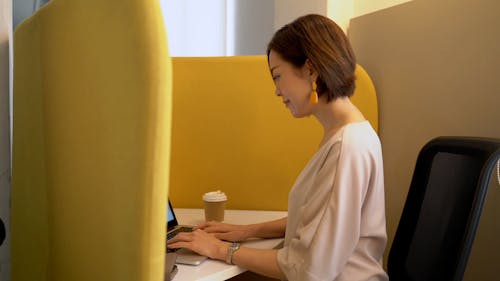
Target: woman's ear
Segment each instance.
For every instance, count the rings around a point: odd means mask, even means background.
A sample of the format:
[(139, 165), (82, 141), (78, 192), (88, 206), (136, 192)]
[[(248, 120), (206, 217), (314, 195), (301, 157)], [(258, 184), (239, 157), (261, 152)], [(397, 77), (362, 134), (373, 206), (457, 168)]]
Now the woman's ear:
[(307, 69), (308, 74), (310, 77), (312, 81), (316, 81), (317, 77), (318, 79), (318, 74), (316, 69), (309, 59), (307, 59), (305, 64)]

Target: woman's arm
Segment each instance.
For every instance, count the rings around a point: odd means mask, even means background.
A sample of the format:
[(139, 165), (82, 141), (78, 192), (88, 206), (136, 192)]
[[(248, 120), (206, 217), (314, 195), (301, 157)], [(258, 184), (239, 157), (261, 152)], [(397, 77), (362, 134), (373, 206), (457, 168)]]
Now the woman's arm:
[[(170, 240), (168, 242), (168, 248), (186, 248), (216, 260), (226, 261), (228, 250), (231, 244), (231, 243), (219, 240), (212, 235), (200, 229), (198, 229), (192, 232), (186, 232), (180, 233)], [(244, 247), (240, 247), (232, 256), (232, 263), (240, 266), (257, 273), (276, 278), (285, 279), (285, 277), (278, 265), (277, 258), (277, 250), (273, 249), (264, 250)], [(273, 224), (267, 225), (276, 227), (280, 224), (278, 221), (284, 222), (282, 220), (278, 220)]]
[(253, 232), (254, 236), (254, 237), (263, 238), (273, 238), (284, 237), (285, 235), (286, 226), (287, 222), (287, 217), (286, 217), (272, 221), (257, 224), (249, 225), (250, 229), (254, 230), (249, 232)]
[(271, 238), (284, 237), (286, 228), (287, 217), (272, 221), (261, 223), (246, 225), (235, 225), (211, 221), (201, 225), (197, 228), (204, 230), (205, 232), (213, 234), (218, 239), (229, 241), (242, 241), (252, 237), (261, 238)]
[(257, 249), (244, 247), (240, 247), (233, 255), (232, 260), (233, 264), (238, 265), (251, 271), (266, 276), (283, 280), (287, 278), (286, 277), (279, 267), (277, 259), (277, 254), (278, 250), (274, 249), (269, 250)]

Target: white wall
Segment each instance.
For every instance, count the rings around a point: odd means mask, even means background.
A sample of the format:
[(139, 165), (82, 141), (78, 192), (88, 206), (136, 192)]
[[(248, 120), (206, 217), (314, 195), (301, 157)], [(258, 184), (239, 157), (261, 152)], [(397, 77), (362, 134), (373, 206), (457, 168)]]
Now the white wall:
[(223, 56), (264, 54), (267, 43), (274, 31), (274, 1), (266, 0), (209, 0), (205, 1), (191, 0), (160, 0), (168, 34), (170, 56)]
[(335, 21), (344, 31), (348, 30), (350, 19), (366, 14), (407, 2), (412, 0), (379, 0), (375, 1), (371, 0), (329, 0), (327, 7), (327, 16)]
[[(12, 86), (10, 74), (12, 70), (11, 61), (12, 24), (12, 0), (0, 0), (0, 217), (6, 226), (7, 234), (9, 233), (10, 215), (10, 177), (11, 173), (10, 166), (10, 124), (9, 115), (11, 84)], [(8, 234), (6, 239), (0, 247), (0, 280), (5, 281), (10, 280), (10, 238)]]
[(348, 28), (350, 19), (361, 15), (373, 12), (403, 3), (412, 0), (326, 0), (312, 0), (308, 1), (298, 0), (275, 0), (275, 30), (288, 23), (300, 16), (311, 13), (321, 14), (327, 16), (336, 22), (346, 32)]
[(377, 1), (369, 0), (349, 0), (353, 2), (353, 11), (352, 18), (356, 17), (373, 12), (387, 8), (411, 1), (412, 0), (375, 0)]
[(196, 0), (160, 0), (166, 25), (170, 55), (174, 56), (226, 56), (226, 0), (220, 0), (200, 1)]
[(351, 18), (367, 13), (382, 9), (409, 1), (409, 0), (309, 0), (216, 0), (204, 1), (190, 0), (161, 0), (168, 33), (170, 54), (174, 56), (203, 56), (248, 55), (263, 54), (266, 46), (275, 31), (300, 16), (311, 13), (321, 14), (330, 17), (346, 31)]
[(327, 12), (327, 16), (335, 21), (345, 32), (348, 28), (350, 19), (352, 18), (354, 11), (354, 0), (329, 0), (328, 3)]

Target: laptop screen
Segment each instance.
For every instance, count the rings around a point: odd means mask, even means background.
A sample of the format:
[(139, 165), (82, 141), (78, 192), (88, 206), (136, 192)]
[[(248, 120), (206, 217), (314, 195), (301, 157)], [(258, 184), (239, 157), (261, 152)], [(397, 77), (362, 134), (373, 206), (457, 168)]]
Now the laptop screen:
[(170, 200), (168, 200), (167, 217), (167, 229), (169, 229), (178, 225), (178, 223), (170, 202)]

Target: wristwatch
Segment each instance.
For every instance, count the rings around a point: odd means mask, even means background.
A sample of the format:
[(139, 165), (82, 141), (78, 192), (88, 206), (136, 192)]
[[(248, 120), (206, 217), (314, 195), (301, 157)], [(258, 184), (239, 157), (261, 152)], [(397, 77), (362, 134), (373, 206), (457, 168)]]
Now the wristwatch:
[(234, 252), (236, 252), (240, 247), (240, 243), (233, 242), (230, 246), (227, 251), (226, 259), (226, 263), (232, 265), (232, 259)]

